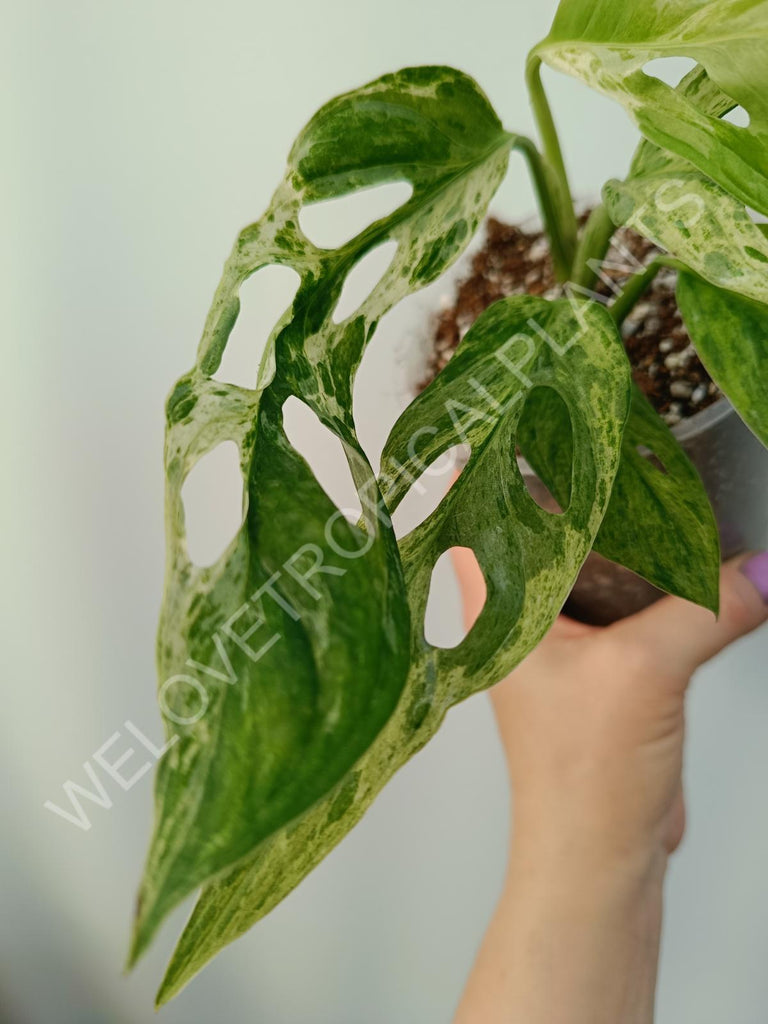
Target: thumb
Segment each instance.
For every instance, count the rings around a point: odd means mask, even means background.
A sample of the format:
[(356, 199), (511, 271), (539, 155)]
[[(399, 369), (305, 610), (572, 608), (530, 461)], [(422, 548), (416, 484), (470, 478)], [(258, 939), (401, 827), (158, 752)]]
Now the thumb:
[(720, 612), (716, 620), (710, 611), (678, 597), (668, 596), (640, 612), (609, 627), (618, 636), (652, 650), (660, 668), (669, 673), (685, 676), (686, 681), (696, 669), (736, 639), (752, 631), (768, 619), (768, 552), (737, 557), (722, 566), (720, 581)]

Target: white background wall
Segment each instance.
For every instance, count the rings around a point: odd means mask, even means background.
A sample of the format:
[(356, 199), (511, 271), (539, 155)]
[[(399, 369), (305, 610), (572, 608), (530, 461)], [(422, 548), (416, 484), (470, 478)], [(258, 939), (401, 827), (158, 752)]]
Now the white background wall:
[[(27, 2), (7, 14), (1, 63), (12, 79), (4, 91), (4, 153), (2, 442), (5, 460), (2, 609), (4, 698), (0, 729), (3, 810), (1, 1017), (31, 1024), (152, 1021), (152, 993), (185, 916), (178, 912), (133, 977), (122, 977), (131, 907), (150, 827), (151, 784), (148, 776), (126, 794), (112, 787), (113, 809), (93, 811), (91, 832), (81, 832), (42, 809), (47, 798), (59, 802), (64, 779), (83, 779), (82, 763), (128, 718), (157, 740), (153, 646), (163, 567), (161, 458), (164, 397), (175, 378), (189, 366), (213, 288), (237, 229), (258, 216), (280, 176), (292, 138), (318, 105), (334, 94), (408, 63), (454, 63), (479, 79), (508, 127), (532, 131), (522, 80), (524, 52), (547, 30), (554, 2), (416, 4), (408, 0), (274, 4), (235, 1)], [(447, 1022), (494, 901), (503, 865), (508, 818), (506, 786), (488, 703), (482, 695), (451, 714), (441, 735), (394, 780), (355, 832), (276, 912), (227, 951), (162, 1014), (161, 1021), (331, 1024)], [(692, 694), (687, 769), (691, 829), (669, 880), (659, 1011), (661, 1024), (759, 1024), (768, 1015), (768, 736), (767, 631), (762, 631), (703, 670)], [(594, 195), (601, 179), (624, 170), (635, 136), (623, 113), (568, 79), (553, 80), (551, 92), (577, 192)], [(401, 407), (425, 309), (439, 297), (439, 287), (385, 322), (360, 379), (363, 436), (375, 450)], [(515, 157), (496, 208), (509, 217), (530, 213), (533, 198)], [(457, 594), (447, 578), (438, 617), (446, 630), (458, 628)], [(264, 331), (273, 312), (257, 307), (247, 312)]]

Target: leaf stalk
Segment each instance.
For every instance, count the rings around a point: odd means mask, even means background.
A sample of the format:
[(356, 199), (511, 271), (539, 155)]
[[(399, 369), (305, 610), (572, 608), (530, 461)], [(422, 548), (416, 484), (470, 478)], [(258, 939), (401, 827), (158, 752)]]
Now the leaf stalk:
[(541, 80), (541, 60), (538, 56), (530, 55), (526, 67), (526, 82), (534, 115), (543, 146), (545, 174), (553, 179), (551, 191), (554, 195), (559, 224), (559, 237), (561, 238), (568, 269), (564, 276), (558, 275), (561, 280), (568, 280), (576, 249), (578, 226), (567, 174), (559, 140), (549, 104)]

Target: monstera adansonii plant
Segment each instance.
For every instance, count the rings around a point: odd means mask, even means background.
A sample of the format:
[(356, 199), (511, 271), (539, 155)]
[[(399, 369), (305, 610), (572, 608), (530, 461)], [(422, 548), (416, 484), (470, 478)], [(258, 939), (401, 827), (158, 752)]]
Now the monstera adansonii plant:
[[(717, 611), (719, 548), (716, 524), (700, 480), (668, 429), (633, 385), (615, 311), (628, 305), (662, 264), (677, 269), (679, 306), (703, 364), (755, 434), (768, 444), (768, 239), (759, 215), (768, 216), (768, 0), (562, 0), (550, 33), (530, 54), (525, 75), (543, 146), (505, 129), (473, 79), (448, 67), (412, 67), (387, 75), (325, 104), (297, 137), (284, 176), (262, 218), (239, 233), (213, 300), (193, 368), (178, 381), (167, 402), (166, 470), (167, 571), (157, 648), (161, 704), (169, 747), (157, 766), (154, 830), (138, 901), (130, 962), (140, 957), (167, 913), (197, 889), (200, 895), (170, 963), (157, 1000), (167, 1002), (213, 956), (277, 905), (354, 825), (393, 773), (434, 735), (449, 707), (507, 675), (549, 630), (591, 548), (663, 588)], [(471, 327), (448, 365), (402, 414), (387, 439), (378, 476), (358, 440), (351, 399), (355, 374), (379, 321), (401, 299), (437, 278), (459, 256), (478, 228), (514, 152), (528, 164), (564, 297), (554, 300), (520, 295), (497, 302)], [(623, 104), (643, 136), (626, 179), (606, 182), (601, 203), (579, 228), (540, 72), (542, 62), (579, 78)], [(192, 565), (186, 547), (181, 487), (196, 461), (224, 440), (237, 444), (244, 487), (243, 525), (215, 565)], [(238, 290), (249, 276), (270, 264), (291, 267), (301, 279), (294, 301), (272, 332), (254, 390), (214, 379), (239, 310)], [(424, 615), (434, 563), (452, 546), (472, 548), (486, 579), (487, 603), (465, 640), (449, 650), (425, 640)], [(336, 508), (285, 434), (282, 409), (294, 395), (341, 441), (359, 495), (360, 517), (351, 519)], [(299, 228), (299, 212), (308, 204), (397, 180), (411, 183), (409, 199), (338, 248), (317, 248)], [(396, 540), (389, 517), (427, 466), (461, 440), (471, 447), (467, 464), (438, 507), (408, 535)], [(625, 224), (653, 241), (662, 253), (612, 306), (591, 290), (613, 232)], [(345, 280), (361, 258), (386, 241), (397, 245), (389, 267), (357, 310), (339, 323), (333, 317)], [(521, 450), (565, 510), (553, 515), (532, 501), (517, 467)], [(651, 60), (672, 55), (692, 58), (696, 65), (674, 88), (644, 69)], [(749, 116), (747, 128), (723, 117), (737, 106)], [(664, 463), (665, 474), (641, 453), (650, 450)]]

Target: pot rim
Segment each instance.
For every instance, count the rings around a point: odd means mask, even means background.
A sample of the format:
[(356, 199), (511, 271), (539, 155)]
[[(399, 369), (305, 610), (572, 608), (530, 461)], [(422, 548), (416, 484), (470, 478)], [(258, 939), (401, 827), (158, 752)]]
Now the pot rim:
[(727, 417), (735, 414), (734, 407), (725, 396), (721, 396), (715, 402), (691, 416), (682, 420), (672, 428), (672, 433), (679, 442), (686, 441), (714, 427)]

